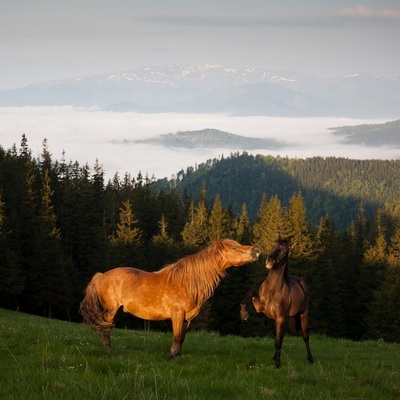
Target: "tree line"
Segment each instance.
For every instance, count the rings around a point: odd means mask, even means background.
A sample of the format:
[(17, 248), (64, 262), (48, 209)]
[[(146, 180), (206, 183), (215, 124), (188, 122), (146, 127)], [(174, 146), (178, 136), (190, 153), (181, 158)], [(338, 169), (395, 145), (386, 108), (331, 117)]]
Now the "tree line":
[[(77, 311), (85, 288), (94, 273), (118, 266), (130, 266), (150, 271), (156, 270), (208, 245), (214, 240), (230, 237), (242, 243), (256, 243), (263, 252), (258, 262), (231, 270), (193, 323), (193, 328), (211, 329), (224, 334), (236, 334), (246, 336), (263, 335), (274, 330), (272, 322), (254, 313), (247, 323), (239, 320), (239, 304), (247, 291), (257, 289), (266, 275), (265, 258), (278, 236), (289, 238), (298, 243), (290, 255), (290, 273), (303, 276), (309, 284), (311, 301), (310, 326), (312, 331), (350, 339), (379, 338), (392, 341), (400, 341), (398, 330), (400, 303), (400, 219), (393, 219), (390, 231), (385, 224), (386, 209), (381, 207), (368, 216), (362, 201), (358, 204), (356, 216), (346, 228), (338, 228), (335, 219), (325, 212), (316, 224), (310, 221), (306, 205), (307, 189), (295, 187), (286, 203), (268, 185), (258, 200), (258, 207), (255, 217), (251, 218), (246, 201), (242, 202), (240, 210), (236, 213), (230, 203), (223, 202), (224, 186), (212, 198), (208, 193), (209, 181), (204, 180), (194, 196), (174, 179), (168, 185), (140, 173), (133, 179), (127, 172), (122, 178), (117, 174), (106, 183), (101, 165), (97, 161), (93, 168), (74, 162), (53, 160), (45, 139), (40, 157), (33, 158), (24, 134), (20, 146), (0, 150), (0, 306), (54, 318), (80, 321)], [(137, 328), (150, 325), (134, 318), (122, 316), (120, 324)], [(150, 323), (154, 329), (169, 328), (168, 323)], [(267, 168), (264, 172), (274, 183), (278, 178)], [(179, 178), (181, 184), (196, 171), (189, 171)]]

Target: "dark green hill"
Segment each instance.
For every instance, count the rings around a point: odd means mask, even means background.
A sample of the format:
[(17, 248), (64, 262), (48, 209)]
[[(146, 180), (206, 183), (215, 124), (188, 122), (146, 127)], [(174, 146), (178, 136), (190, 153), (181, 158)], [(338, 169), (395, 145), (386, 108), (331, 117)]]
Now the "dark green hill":
[(282, 143), (276, 140), (241, 136), (215, 129), (202, 129), (204, 130), (192, 131), (188, 131), (164, 134), (150, 139), (135, 141), (138, 143), (159, 144), (167, 146), (190, 148), (226, 148), (236, 150), (270, 149), (282, 148)]
[(342, 136), (345, 138), (345, 142), (349, 144), (358, 144), (368, 146), (391, 146), (400, 147), (400, 119), (395, 121), (392, 121), (381, 124), (366, 124), (354, 126), (346, 126), (330, 128), (334, 131), (333, 134), (338, 136)]
[(218, 193), (224, 205), (230, 205), (235, 213), (239, 214), (243, 203), (246, 203), (250, 217), (255, 220), (263, 193), (269, 198), (277, 193), (284, 207), (288, 205), (289, 200), (294, 193), (301, 191), (305, 201), (310, 221), (315, 224), (327, 214), (334, 220), (338, 227), (347, 227), (356, 216), (359, 205), (363, 202), (367, 214), (386, 204), (394, 203), (400, 199), (400, 161), (386, 160), (355, 160), (331, 157), (327, 158), (318, 157), (303, 159), (293, 159), (260, 155), (254, 156), (245, 153), (241, 154), (237, 153), (228, 158), (211, 160), (198, 166), (197, 170), (189, 169), (178, 174), (177, 186), (182, 193), (186, 190), (196, 198), (202, 185), (206, 184), (207, 196), (211, 201)]

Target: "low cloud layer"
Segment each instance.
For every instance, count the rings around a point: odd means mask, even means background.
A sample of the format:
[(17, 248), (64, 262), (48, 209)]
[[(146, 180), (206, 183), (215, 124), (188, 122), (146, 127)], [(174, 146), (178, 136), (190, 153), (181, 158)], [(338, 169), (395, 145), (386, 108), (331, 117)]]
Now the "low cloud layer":
[(134, 178), (139, 172), (158, 178), (169, 178), (180, 170), (221, 156), (228, 157), (231, 152), (241, 152), (246, 149), (195, 149), (169, 148), (145, 144), (135, 144), (135, 140), (153, 137), (162, 134), (188, 130), (196, 130), (212, 128), (248, 137), (273, 138), (285, 142), (286, 146), (278, 151), (274, 150), (248, 151), (252, 154), (269, 154), (275, 156), (302, 158), (317, 156), (331, 156), (361, 159), (396, 159), (400, 157), (399, 149), (363, 147), (343, 144), (342, 139), (334, 136), (328, 128), (338, 126), (386, 122), (382, 120), (358, 120), (342, 118), (283, 118), (261, 117), (237, 117), (209, 114), (153, 114), (117, 113), (89, 110), (80, 110), (70, 107), (24, 107), (20, 108), (0, 108), (0, 145), (7, 150), (15, 143), (19, 148), (23, 132), (26, 136), (34, 157), (40, 157), (43, 141), (46, 137), (53, 160), (61, 160), (64, 150), (66, 161), (78, 161), (81, 165), (88, 164), (91, 169), (97, 160), (103, 165), (107, 178), (111, 178), (117, 171), (121, 177), (127, 172)]

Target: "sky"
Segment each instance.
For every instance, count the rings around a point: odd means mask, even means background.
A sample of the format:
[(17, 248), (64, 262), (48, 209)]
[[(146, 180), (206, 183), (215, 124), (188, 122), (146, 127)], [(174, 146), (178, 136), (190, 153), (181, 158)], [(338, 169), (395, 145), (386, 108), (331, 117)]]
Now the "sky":
[[(175, 64), (185, 66), (216, 64), (234, 68), (260, 68), (272, 70), (301, 72), (324, 78), (361, 72), (392, 77), (400, 76), (400, 0), (278, 0), (71, 0), (67, 1), (45, 0), (0, 0), (0, 90), (19, 88), (29, 84), (131, 70), (151, 65)], [(26, 134), (34, 157), (41, 153), (43, 138), (47, 139), (54, 160), (60, 160), (64, 150), (66, 159), (93, 166), (97, 158), (107, 175), (130, 173), (133, 177), (139, 172), (162, 178), (206, 160), (231, 154), (227, 149), (189, 151), (133, 144), (135, 139), (184, 130), (212, 128), (246, 136), (276, 138), (289, 144), (283, 151), (261, 151), (259, 153), (293, 157), (332, 156), (391, 159), (400, 157), (398, 149), (388, 149), (345, 146), (326, 129), (333, 126), (380, 122), (372, 121), (254, 117), (236, 117), (220, 115), (199, 115), (112, 113), (68, 107), (0, 108), (0, 144), (5, 150), (20, 144), (22, 133)]]
[(397, 47), (400, 36), (400, 0), (357, 0), (353, 1), (289, 0), (272, 1), (258, 0), (73, 0), (65, 1), (43, 0), (0, 0), (0, 90), (16, 88), (33, 83), (128, 70), (149, 65), (176, 64), (186, 66), (216, 63), (228, 67), (244, 67), (286, 70), (308, 73), (318, 77), (328, 77), (365, 71), (375, 75), (400, 76), (400, 52)]

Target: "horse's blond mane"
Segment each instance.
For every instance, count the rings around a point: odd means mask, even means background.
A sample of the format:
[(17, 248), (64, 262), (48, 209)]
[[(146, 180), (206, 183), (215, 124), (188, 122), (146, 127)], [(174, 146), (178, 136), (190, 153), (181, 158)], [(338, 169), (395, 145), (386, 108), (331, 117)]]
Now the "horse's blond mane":
[(158, 272), (166, 275), (168, 281), (176, 285), (186, 287), (188, 293), (196, 302), (203, 303), (212, 295), (214, 290), (226, 273), (222, 268), (218, 260), (220, 253), (217, 248), (217, 244), (213, 243), (211, 246), (194, 254), (185, 257), (172, 264), (166, 266)]

